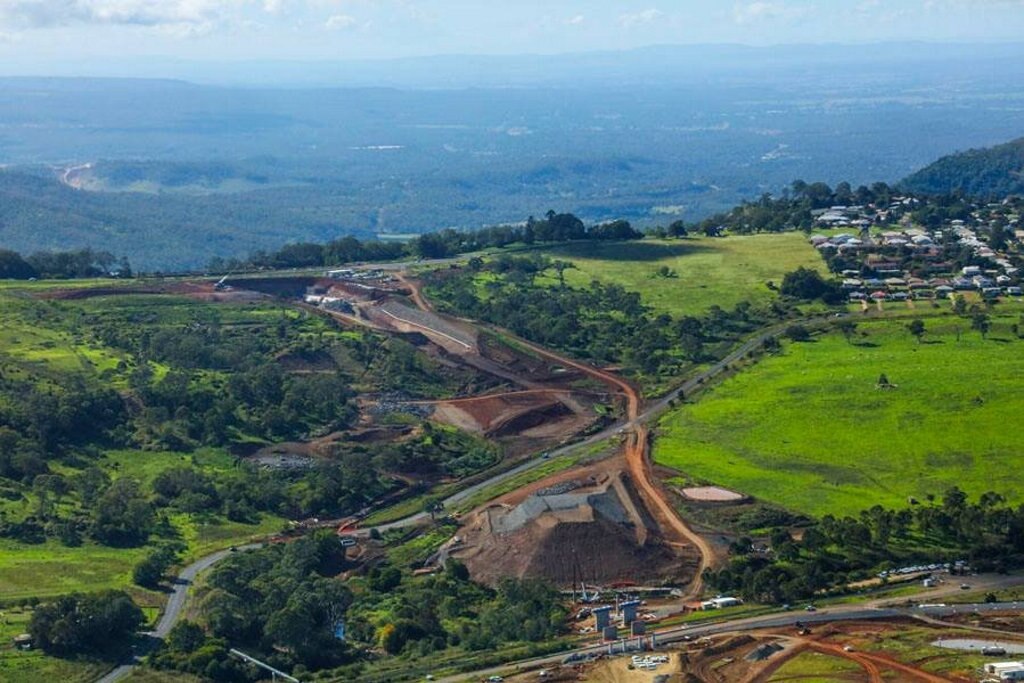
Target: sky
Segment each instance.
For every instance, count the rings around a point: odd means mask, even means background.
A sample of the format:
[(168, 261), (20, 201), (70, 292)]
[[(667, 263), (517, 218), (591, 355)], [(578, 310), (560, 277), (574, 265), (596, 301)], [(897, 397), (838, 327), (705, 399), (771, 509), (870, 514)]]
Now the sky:
[(444, 54), (500, 54), (555, 53), (627, 49), (651, 45), (726, 43), (765, 45), (800, 43), (866, 43), (886, 41), (977, 42), (1020, 41), (1024, 31), (1024, 0), (684, 0), (0, 0), (0, 61), (27, 73), (45, 73), (51, 64), (107, 58), (123, 59), (153, 57), (207, 61), (376, 59)]

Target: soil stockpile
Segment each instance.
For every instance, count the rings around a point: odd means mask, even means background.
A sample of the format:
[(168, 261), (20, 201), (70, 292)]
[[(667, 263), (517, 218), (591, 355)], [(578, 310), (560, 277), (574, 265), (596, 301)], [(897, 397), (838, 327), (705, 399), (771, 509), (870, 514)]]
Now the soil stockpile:
[(455, 555), (466, 564), (475, 579), (492, 585), (504, 577), (543, 577), (565, 587), (582, 580), (589, 583), (686, 581), (698, 565), (694, 551), (672, 547), (664, 541), (626, 478), (617, 474), (595, 486), (551, 495), (531, 495), (516, 506), (494, 505), (476, 512), (462, 530), (463, 546)]

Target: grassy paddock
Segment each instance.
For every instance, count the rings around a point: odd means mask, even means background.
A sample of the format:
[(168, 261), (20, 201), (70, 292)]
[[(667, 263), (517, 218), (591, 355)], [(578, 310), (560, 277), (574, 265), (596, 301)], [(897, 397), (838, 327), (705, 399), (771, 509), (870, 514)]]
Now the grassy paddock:
[(792, 658), (776, 671), (770, 681), (783, 681), (798, 680), (802, 683), (832, 683), (837, 680), (858, 680), (856, 675), (862, 672), (862, 668), (854, 662), (837, 657), (815, 652), (804, 652)]
[[(938, 496), (954, 484), (974, 495), (995, 489), (1016, 503), (1024, 499), (1013, 479), (1019, 460), (1019, 435), (1014, 427), (1024, 403), (1018, 387), (1024, 343), (1008, 331), (1017, 318), (995, 318), (987, 341), (969, 329), (969, 322), (958, 318), (928, 319), (924, 343), (919, 344), (906, 332), (905, 323), (893, 321), (863, 322), (851, 344), (836, 332), (802, 344), (786, 344), (783, 354), (769, 358), (711, 390), (694, 404), (685, 405), (663, 417), (658, 426), (654, 452), (655, 460), (703, 481), (714, 482), (808, 514), (854, 514), (876, 503), (892, 507), (906, 506), (908, 495), (923, 500), (929, 493)], [(886, 390), (875, 388), (882, 372), (898, 387)]]
[[(727, 309), (744, 300), (759, 304), (771, 300), (775, 295), (765, 284), (770, 281), (780, 284), (784, 274), (801, 266), (824, 271), (824, 264), (802, 233), (784, 233), (718, 238), (691, 238), (683, 240), (644, 240), (636, 242), (583, 242), (545, 250), (550, 257), (572, 261), (577, 267), (565, 271), (566, 283), (576, 286), (586, 286), (593, 280), (618, 283), (627, 289), (640, 293), (644, 302), (658, 311), (676, 315), (704, 313), (713, 303)], [(664, 266), (674, 270), (676, 277), (659, 277), (656, 272)]]
[(7, 600), (29, 597), (44, 597), (75, 592), (88, 592), (112, 588), (122, 588), (131, 584), (131, 573), (133, 565), (142, 559), (149, 550), (145, 548), (120, 549), (88, 543), (76, 548), (65, 547), (52, 540), (36, 545), (28, 545), (3, 539), (0, 542), (0, 597)]

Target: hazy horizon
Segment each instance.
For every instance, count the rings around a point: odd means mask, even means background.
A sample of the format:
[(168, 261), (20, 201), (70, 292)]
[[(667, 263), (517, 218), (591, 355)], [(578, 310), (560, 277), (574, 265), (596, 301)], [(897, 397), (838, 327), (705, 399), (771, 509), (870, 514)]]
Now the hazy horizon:
[[(894, 73), (901, 69), (920, 71), (921, 65), (942, 63), (960, 70), (985, 61), (987, 68), (999, 67), (999, 72), (977, 73), (978, 77), (1000, 76), (1017, 68), (1016, 60), (1024, 56), (1024, 41), (981, 42), (883, 41), (859, 44), (838, 42), (747, 45), (736, 43), (658, 44), (622, 49), (597, 49), (550, 53), (481, 54), (440, 53), (415, 57), (382, 57), (306, 59), (260, 58), (209, 60), (184, 56), (145, 56), (134, 59), (102, 58), (52, 63), (35, 71), (22, 69), (16, 62), (0, 62), (0, 79), (30, 78), (175, 80), (199, 85), (279, 87), (366, 87), (429, 88), (566, 86), (575, 84), (636, 85), (638, 77), (650, 85), (688, 83), (724, 73), (763, 74), (766, 79), (783, 79), (795, 72), (818, 72), (832, 65), (858, 68), (881, 68)], [(937, 81), (951, 74), (934, 73)]]
[(1021, 2), (997, 0), (873, 0), (846, 3), (799, 0), (759, 0), (714, 6), (692, 0), (669, 3), (649, 0), (573, 0), (553, 3), (536, 0), (482, 6), (466, 0), (243, 0), (0, 0), (0, 73), (7, 75), (90, 75), (108, 62), (121, 62), (122, 75), (155, 76), (145, 70), (153, 61), (228, 64), (260, 62), (345, 62), (451, 56), (479, 57), (565, 55), (666, 46), (722, 45), (771, 46), (837, 44), (859, 46), (893, 42), (986, 43), (1018, 42), (1024, 31), (1024, 7)]

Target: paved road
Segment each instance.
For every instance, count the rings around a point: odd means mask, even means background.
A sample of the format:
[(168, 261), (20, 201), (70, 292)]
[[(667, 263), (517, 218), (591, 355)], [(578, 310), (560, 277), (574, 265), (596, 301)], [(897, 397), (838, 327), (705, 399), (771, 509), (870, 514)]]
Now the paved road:
[[(182, 615), (189, 590), (197, 576), (231, 554), (231, 550), (222, 550), (203, 557), (184, 568), (174, 581), (165, 608), (154, 629), (144, 635), (161, 640), (166, 637)], [(141, 655), (134, 654), (132, 661), (120, 665), (100, 679), (97, 683), (113, 683), (124, 678), (139, 664)], [(241, 551), (259, 548), (262, 544), (250, 544), (237, 548)]]
[[(1024, 603), (967, 604), (919, 608), (876, 608), (857, 606), (826, 608), (810, 613), (802, 611), (785, 612), (703, 625), (673, 627), (655, 632), (659, 645), (719, 634), (778, 628), (795, 628), (797, 621), (810, 626), (827, 623), (905, 618), (913, 618), (925, 621), (959, 613), (1010, 612), (1024, 612)], [(442, 683), (457, 683), (470, 680), (482, 680), (492, 675), (504, 674), (511, 671), (526, 670), (563, 663), (570, 656), (581, 659), (589, 655), (596, 655), (609, 652), (609, 644), (594, 644), (581, 646), (558, 654), (534, 658), (474, 672), (456, 675), (442, 679)]]

